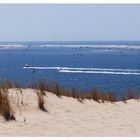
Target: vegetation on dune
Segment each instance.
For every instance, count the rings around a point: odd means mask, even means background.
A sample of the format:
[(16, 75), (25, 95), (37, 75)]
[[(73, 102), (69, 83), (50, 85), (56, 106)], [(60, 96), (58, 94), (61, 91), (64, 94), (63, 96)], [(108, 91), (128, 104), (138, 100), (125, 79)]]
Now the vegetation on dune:
[(39, 109), (43, 111), (47, 112), (46, 108), (44, 106), (45, 103), (44, 98), (44, 94), (41, 94), (43, 93), (39, 90), (35, 93), (37, 93), (38, 105)]
[(8, 92), (6, 90), (0, 89), (0, 113), (5, 119), (7, 121), (11, 120), (15, 120), (14, 112), (10, 104), (9, 95), (8, 97)]
[[(23, 94), (22, 91), (23, 88), (33, 88), (37, 96), (38, 106), (40, 110), (47, 112), (47, 108), (46, 110), (45, 105), (44, 95), (45, 97), (47, 92), (51, 92), (55, 94), (55, 95), (59, 97), (63, 96), (72, 97), (75, 99), (76, 99), (81, 103), (83, 103), (86, 99), (96, 101), (97, 103), (101, 103), (108, 102), (114, 103), (118, 101), (123, 101), (121, 102), (127, 103), (127, 100), (132, 99), (139, 99), (140, 97), (140, 93), (137, 93), (132, 90), (126, 90), (124, 91), (119, 99), (119, 100), (116, 98), (112, 92), (113, 91), (103, 91), (95, 87), (92, 88), (88, 90), (80, 90), (74, 86), (70, 87), (71, 88), (66, 88), (62, 86), (57, 82), (53, 82), (45, 80), (37, 80), (32, 82), (25, 87), (23, 85), (16, 81), (8, 80), (4, 80), (0, 82), (0, 113), (7, 121), (16, 119), (14, 113), (14, 112), (10, 103), (9, 96), (9, 89), (15, 88), (21, 94)], [(22, 99), (22, 103), (20, 104), (24, 104)]]

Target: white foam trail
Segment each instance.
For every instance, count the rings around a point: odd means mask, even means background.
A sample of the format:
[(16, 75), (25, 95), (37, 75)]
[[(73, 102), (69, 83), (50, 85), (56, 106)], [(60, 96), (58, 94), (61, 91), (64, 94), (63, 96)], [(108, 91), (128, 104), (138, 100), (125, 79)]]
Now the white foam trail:
[(77, 68), (63, 67), (59, 67), (56, 69), (65, 70), (81, 70), (85, 71), (83, 70), (88, 71), (127, 71), (140, 72), (140, 70), (136, 69), (116, 69), (102, 68)]
[(67, 70), (59, 70), (59, 72), (68, 73), (89, 73), (93, 74), (91, 73), (96, 74), (109, 74), (122, 75), (140, 75), (140, 73), (133, 72), (135, 73), (131, 72), (120, 72), (106, 71), (81, 71)]
[(118, 69), (104, 68), (82, 68), (68, 67), (32, 67), (28, 66), (30, 67), (22, 67), (25, 69), (41, 69), (56, 70), (71, 70), (75, 71), (79, 70), (86, 71), (117, 71), (120, 72), (118, 71), (129, 72), (140, 72), (140, 70), (138, 69)]
[(86, 73), (101, 74), (111, 74), (126, 75), (140, 75), (140, 70), (138, 69), (117, 69), (101, 68), (78, 68), (72, 67), (74, 68), (70, 67), (22, 67), (25, 69), (37, 69), (42, 70), (40, 69), (44, 70), (42, 69), (51, 70), (57, 70), (58, 72), (71, 73)]
[(61, 68), (62, 67), (32, 67), (28, 66), (30, 67), (22, 67), (25, 69), (44, 69), (53, 70), (57, 70)]

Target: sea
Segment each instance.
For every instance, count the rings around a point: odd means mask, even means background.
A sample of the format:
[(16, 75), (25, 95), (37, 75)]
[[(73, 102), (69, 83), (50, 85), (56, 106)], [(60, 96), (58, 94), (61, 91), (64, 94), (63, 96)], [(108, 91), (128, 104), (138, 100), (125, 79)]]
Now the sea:
[[(58, 81), (62, 85), (66, 87), (75, 86), (80, 89), (88, 89), (94, 87), (107, 91), (110, 90), (115, 94), (121, 94), (125, 90), (131, 89), (136, 91), (140, 91), (140, 48), (119, 48), (103, 47), (106, 46), (116, 46), (120, 45), (129, 46), (140, 46), (140, 41), (26, 41), (21, 42), (0, 42), (0, 80), (7, 79), (16, 80), (20, 82), (25, 85), (29, 83), (33, 80), (40, 79), (47, 79), (53, 81)], [(16, 45), (21, 47), (13, 47)]]

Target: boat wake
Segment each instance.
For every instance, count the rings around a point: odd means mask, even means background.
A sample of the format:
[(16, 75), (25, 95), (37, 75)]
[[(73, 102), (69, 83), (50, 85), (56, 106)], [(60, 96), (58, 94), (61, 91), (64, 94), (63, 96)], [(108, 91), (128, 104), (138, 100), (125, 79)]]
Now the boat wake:
[(94, 74), (107, 74), (122, 75), (140, 75), (140, 70), (138, 69), (115, 69), (111, 68), (113, 69), (109, 68), (82, 68), (66, 67), (32, 67), (28, 66), (30, 67), (22, 67), (25, 69), (31, 69), (46, 70), (44, 69), (49, 70), (57, 70), (58, 72), (65, 73), (79, 73)]

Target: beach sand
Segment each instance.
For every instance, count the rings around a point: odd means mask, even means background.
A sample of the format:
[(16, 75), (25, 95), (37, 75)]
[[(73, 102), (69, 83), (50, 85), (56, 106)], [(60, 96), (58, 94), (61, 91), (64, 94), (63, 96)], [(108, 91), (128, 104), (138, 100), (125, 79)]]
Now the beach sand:
[[(51, 45), (47, 44), (45, 45), (31, 45), (30, 47), (34, 48), (38, 47), (39, 48), (46, 48), (50, 47), (48, 48), (52, 47), (50, 48), (57, 47), (72, 48), (92, 48), (107, 49), (140, 49), (140, 46), (128, 45)], [(13, 49), (17, 48), (15, 49), (20, 48), (28, 48), (28, 46), (24, 45), (17, 44), (17, 45), (15, 44), (14, 46), (13, 44), (11, 45), (0, 44), (0, 49), (9, 49), (13, 48)]]
[[(140, 100), (129, 100), (126, 104), (122, 102), (112, 103), (98, 103), (92, 100), (85, 100), (83, 104), (77, 101), (77, 100), (70, 97), (65, 97), (63, 96), (59, 98), (55, 95), (51, 93), (46, 92), (46, 96), (44, 97), (45, 103), (45, 107), (48, 112), (44, 112), (40, 110), (39, 111), (36, 93), (31, 89), (24, 89), (22, 94), (13, 89), (9, 90), (10, 101), (12, 106), (15, 112), (16, 121), (5, 121), (1, 115), (0, 118), (0, 136), (63, 136), (84, 136), (82, 137), (89, 136), (140, 136), (140, 110), (139, 112), (140, 104)], [(22, 99), (24, 104), (21, 104)]]

